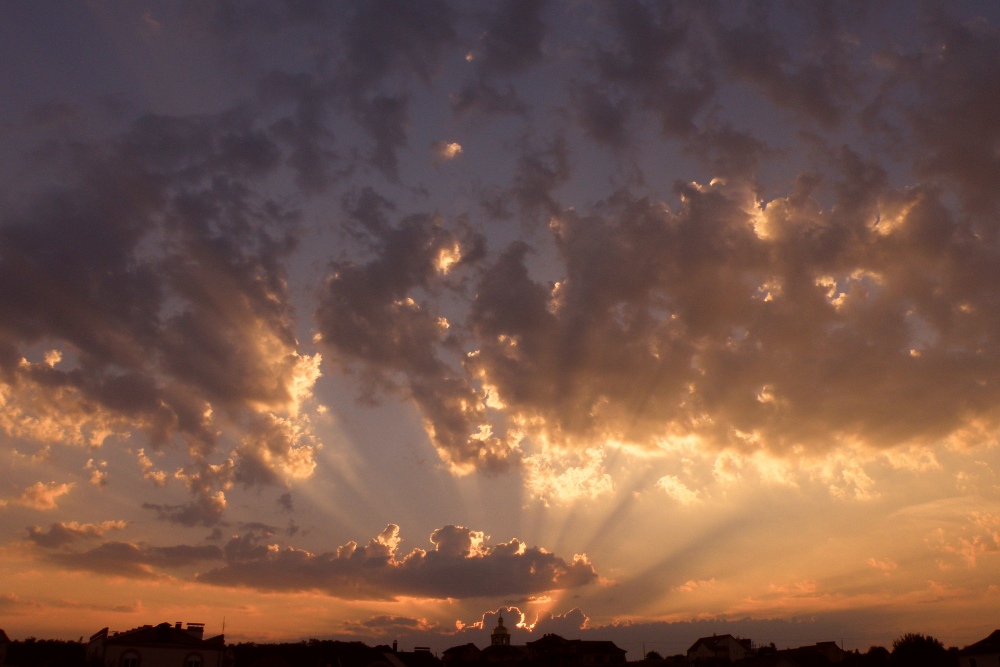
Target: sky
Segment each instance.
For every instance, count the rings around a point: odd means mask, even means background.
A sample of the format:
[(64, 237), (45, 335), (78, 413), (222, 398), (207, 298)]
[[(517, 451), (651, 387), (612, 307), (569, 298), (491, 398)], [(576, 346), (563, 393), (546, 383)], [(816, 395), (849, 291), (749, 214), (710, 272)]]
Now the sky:
[(500, 612), (518, 645), (552, 631), (569, 638), (611, 639), (637, 659), (644, 650), (681, 653), (701, 635), (732, 633), (783, 648), (830, 640), (864, 651), (909, 631), (931, 634), (950, 646), (973, 644), (1000, 625), (1000, 64), (1000, 6), (993, 2), (565, 1), (74, 0), (0, 4), (0, 625), (12, 637), (72, 638), (167, 621), (199, 622), (233, 642), (334, 638), (442, 649), (471, 641), (483, 648)]

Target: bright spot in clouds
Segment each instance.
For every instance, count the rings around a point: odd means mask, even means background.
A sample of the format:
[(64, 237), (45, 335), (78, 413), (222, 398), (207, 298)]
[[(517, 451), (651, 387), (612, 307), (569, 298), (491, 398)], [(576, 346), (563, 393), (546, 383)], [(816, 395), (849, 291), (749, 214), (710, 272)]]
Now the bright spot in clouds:
[(432, 150), (437, 160), (442, 161), (449, 161), (461, 155), (463, 151), (463, 147), (458, 142), (435, 142), (432, 146)]

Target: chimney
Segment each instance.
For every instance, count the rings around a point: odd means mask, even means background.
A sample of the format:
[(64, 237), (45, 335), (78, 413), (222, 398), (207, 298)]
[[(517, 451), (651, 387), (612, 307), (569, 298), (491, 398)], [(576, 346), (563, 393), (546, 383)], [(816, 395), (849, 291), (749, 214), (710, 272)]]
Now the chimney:
[(181, 621), (177, 621), (176, 623), (175, 621), (175, 629), (179, 629), (178, 630), (182, 629), (183, 624)]
[(397, 652), (398, 644), (397, 640), (394, 640), (392, 645), (392, 649), (393, 653), (396, 653)]

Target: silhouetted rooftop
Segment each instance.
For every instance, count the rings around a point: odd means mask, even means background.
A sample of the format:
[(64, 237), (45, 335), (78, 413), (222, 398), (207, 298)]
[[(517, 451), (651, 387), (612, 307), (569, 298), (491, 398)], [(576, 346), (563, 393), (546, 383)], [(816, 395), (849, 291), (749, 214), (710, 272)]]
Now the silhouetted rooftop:
[(960, 655), (975, 655), (987, 653), (1000, 653), (1000, 629), (993, 632), (986, 638), (964, 648), (960, 651)]

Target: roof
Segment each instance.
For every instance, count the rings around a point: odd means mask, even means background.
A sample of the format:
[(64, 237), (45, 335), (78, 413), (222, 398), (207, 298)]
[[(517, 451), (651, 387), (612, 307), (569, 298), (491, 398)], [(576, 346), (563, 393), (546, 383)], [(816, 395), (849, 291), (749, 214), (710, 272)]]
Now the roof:
[(501, 661), (513, 658), (524, 658), (527, 654), (527, 647), (522, 645), (491, 645), (481, 650), (480, 654), (486, 662), (490, 662)]
[(162, 623), (156, 626), (148, 625), (115, 634), (107, 637), (106, 644), (143, 645), (158, 645), (204, 647), (213, 646), (224, 647), (224, 636), (220, 635), (203, 640), (201, 635), (167, 623)]
[(451, 655), (469, 652), (480, 653), (480, 649), (472, 642), (465, 644), (451, 647), (443, 651), (442, 655)]
[(579, 640), (584, 647), (594, 650), (599, 650), (608, 652), (613, 651), (618, 651), (624, 653), (628, 651), (619, 647), (613, 641), (607, 640)]
[(307, 642), (272, 644), (235, 644), (232, 648), (236, 665), (338, 665), (342, 667), (372, 667), (376, 665), (390, 667), (398, 661), (387, 661), (385, 653), (357, 641), (349, 642), (326, 640), (311, 640)]
[(700, 645), (704, 645), (714, 650), (721, 648), (726, 644), (727, 640), (731, 640), (742, 645), (742, 641), (730, 634), (724, 634), (722, 635), (714, 635), (710, 637), (703, 637), (698, 639), (688, 650), (689, 651), (695, 650)]
[(996, 653), (1000, 653), (1000, 630), (995, 630), (986, 638), (964, 648), (958, 653), (961, 655), (975, 655)]
[(569, 650), (582, 653), (609, 652), (615, 652), (626, 653), (627, 651), (617, 646), (613, 641), (603, 640), (584, 640), (578, 639), (568, 640), (556, 634), (545, 634), (542, 638), (527, 643), (528, 648), (536, 651)]
[(390, 654), (407, 667), (440, 667), (442, 661), (428, 650), (418, 650), (420, 651), (406, 652), (401, 651)]
[(10, 643), (10, 641), (8, 637), (5, 632), (1, 629), (0, 630), (0, 643)]

